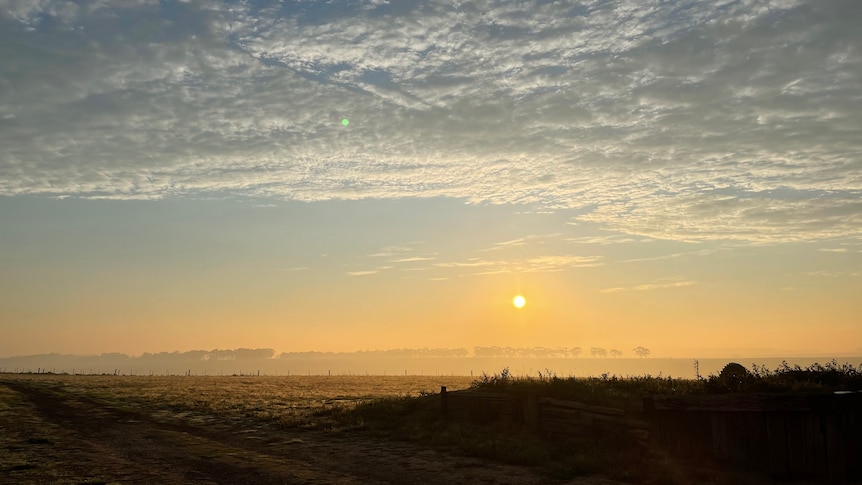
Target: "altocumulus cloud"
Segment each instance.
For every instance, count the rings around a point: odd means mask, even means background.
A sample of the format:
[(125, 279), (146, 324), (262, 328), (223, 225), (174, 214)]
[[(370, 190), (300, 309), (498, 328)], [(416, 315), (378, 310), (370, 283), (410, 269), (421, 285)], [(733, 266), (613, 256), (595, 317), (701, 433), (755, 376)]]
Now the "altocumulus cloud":
[(577, 219), (635, 235), (684, 240), (729, 239), (751, 242), (807, 240), (862, 235), (862, 29), (862, 3), (857, 0), (683, 0), (662, 2), (585, 0), (578, 2), (418, 1), (288, 2), (0, 0), (0, 194), (153, 199), (203, 193), (226, 193), (299, 200), (446, 196), (475, 202), (536, 204), (554, 210), (577, 209)]

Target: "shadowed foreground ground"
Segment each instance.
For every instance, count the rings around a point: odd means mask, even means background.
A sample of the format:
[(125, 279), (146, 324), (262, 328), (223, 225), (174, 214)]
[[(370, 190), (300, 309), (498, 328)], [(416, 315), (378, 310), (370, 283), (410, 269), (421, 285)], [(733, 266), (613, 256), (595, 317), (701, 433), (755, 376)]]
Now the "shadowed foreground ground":
[[(446, 450), (384, 439), (359, 433), (345, 433), (285, 428), (257, 420), (180, 410), (133, 402), (114, 404), (90, 398), (79, 392), (69, 392), (55, 382), (18, 379), (0, 379), (0, 483), (249, 483), (270, 484), (339, 483), (349, 484), (388, 483), (549, 483), (548, 477), (542, 477), (529, 468), (499, 464), (456, 455)], [(601, 478), (582, 478), (565, 483), (591, 485), (617, 483)]]

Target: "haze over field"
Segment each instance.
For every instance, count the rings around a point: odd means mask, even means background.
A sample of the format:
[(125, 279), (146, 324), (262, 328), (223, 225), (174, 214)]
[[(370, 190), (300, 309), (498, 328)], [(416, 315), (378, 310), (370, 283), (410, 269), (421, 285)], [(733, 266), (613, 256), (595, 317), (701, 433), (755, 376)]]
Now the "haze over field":
[[(289, 352), (400, 348), (547, 347), (618, 348), (629, 358), (635, 346), (650, 348), (654, 357), (862, 355), (862, 36), (862, 3), (856, 0), (492, 1), (124, 1), (0, 0), (0, 356), (161, 352), (244, 347)], [(524, 297), (523, 309), (512, 304), (516, 294)]]
[(756, 368), (772, 371), (797, 367), (803, 368), (828, 366), (847, 367), (862, 372), (862, 356), (844, 356), (835, 358), (823, 356), (778, 357), (733, 355), (718, 357), (703, 354), (695, 359), (685, 358), (619, 357), (599, 357), (594, 348), (583, 357), (574, 349), (538, 349), (486, 348), (467, 349), (394, 349), (382, 351), (344, 352), (289, 352), (277, 353), (271, 349), (225, 349), (148, 353), (134, 356), (118, 353), (105, 353), (98, 355), (77, 355), (47, 354), (11, 357), (0, 357), (0, 373), (84, 375), (157, 376), (167, 375), (214, 376), (461, 376), (477, 379), (506, 372), (516, 376), (547, 377), (653, 376), (691, 379), (716, 375), (732, 360), (755, 372)]

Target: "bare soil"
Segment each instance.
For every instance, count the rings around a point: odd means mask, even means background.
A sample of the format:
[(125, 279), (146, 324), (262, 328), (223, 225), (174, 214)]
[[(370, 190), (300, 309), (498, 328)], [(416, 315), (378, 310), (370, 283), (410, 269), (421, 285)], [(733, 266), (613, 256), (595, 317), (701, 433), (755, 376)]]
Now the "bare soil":
[[(361, 432), (337, 432), (288, 428), (255, 420), (135, 404), (121, 405), (94, 399), (51, 382), (0, 378), (0, 483), (103, 484), (109, 483), (154, 484), (178, 483), (213, 484), (296, 484), (319, 483), (358, 484), (389, 483), (472, 483), (526, 484), (555, 483), (531, 468), (501, 464), (457, 455), (454, 451), (387, 439)], [(618, 482), (596, 477), (565, 482), (574, 485), (611, 485)]]

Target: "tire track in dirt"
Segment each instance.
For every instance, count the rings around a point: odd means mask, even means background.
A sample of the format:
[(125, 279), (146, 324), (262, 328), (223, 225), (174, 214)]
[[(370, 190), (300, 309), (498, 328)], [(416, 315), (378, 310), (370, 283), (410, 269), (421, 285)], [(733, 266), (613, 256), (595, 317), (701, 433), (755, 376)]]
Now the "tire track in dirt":
[[(143, 415), (106, 407), (82, 397), (70, 395), (56, 389), (46, 389), (21, 383), (5, 382), (6, 386), (17, 393), (30, 404), (44, 423), (57, 426), (62, 430), (60, 442), (48, 443), (59, 449), (59, 455), (74, 459), (80, 463), (63, 463), (74, 473), (86, 477), (97, 476), (104, 479), (126, 483), (258, 483), (262, 484), (359, 483), (351, 477), (323, 470), (314, 470), (306, 464), (284, 457), (275, 458), (235, 446), (236, 439), (226, 436), (224, 440), (217, 440), (192, 427), (156, 422)], [(39, 433), (37, 429), (25, 434)]]
[[(26, 381), (0, 381), (33, 409), (33, 416), (17, 430), (26, 446), (26, 436), (39, 435), (39, 428), (52, 429), (54, 437), (37, 450), (36, 465), (42, 457), (51, 455), (68, 480), (24, 480), (30, 483), (82, 483), (84, 479), (129, 483), (306, 484), (461, 483), (540, 484), (556, 482), (529, 468), (495, 463), (457, 455), (411, 443), (381, 439), (364, 434), (283, 429), (252, 421), (236, 422), (210, 415), (203, 421), (192, 422), (184, 418), (189, 412), (172, 412), (167, 409), (134, 409), (96, 401), (87, 396), (62, 390), (62, 386)], [(571, 485), (610, 485), (618, 482), (595, 477), (566, 482)], [(0, 416), (0, 432), (11, 420)], [(24, 470), (19, 477), (39, 477)]]

